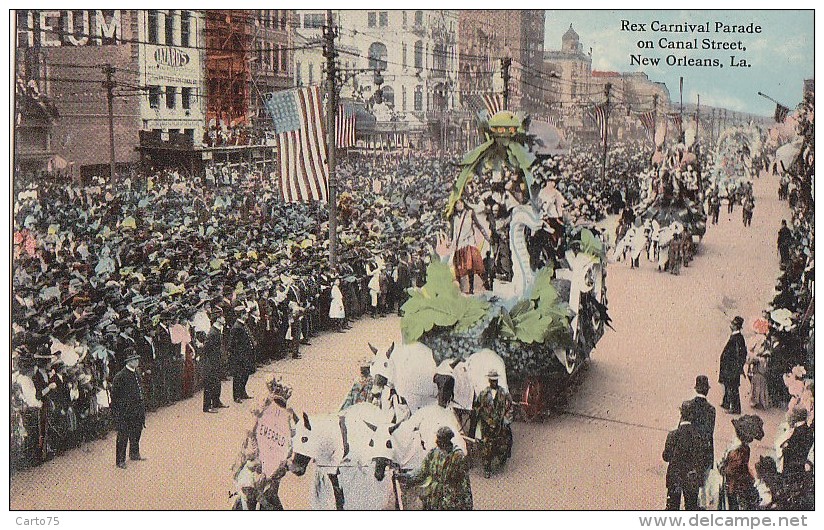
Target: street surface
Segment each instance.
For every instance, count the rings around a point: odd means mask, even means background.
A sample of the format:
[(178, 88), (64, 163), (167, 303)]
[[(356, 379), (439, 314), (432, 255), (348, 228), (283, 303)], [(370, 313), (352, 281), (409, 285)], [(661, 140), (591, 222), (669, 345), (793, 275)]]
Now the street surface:
[[(653, 264), (642, 259), (641, 270), (631, 270), (627, 262), (612, 264), (608, 271), (609, 310), (615, 331), (608, 330), (598, 347), (582, 384), (570, 401), (568, 411), (531, 424), (515, 423), (513, 456), (503, 473), (485, 480), (476, 465), (471, 476), (475, 509), (595, 509), (600, 510), (663, 509), (666, 495), (664, 483), (666, 464), (660, 459), (667, 431), (677, 425), (679, 404), (693, 395), (694, 376), (707, 373), (712, 385), (708, 399), (718, 408), (715, 443), (717, 459), (734, 436), (730, 418), (719, 406), (724, 389), (717, 383), (718, 359), (729, 332), (728, 322), (738, 313), (745, 318), (744, 334), (749, 348), (752, 338), (751, 324), (771, 300), (778, 267), (775, 241), (781, 219), (790, 215), (786, 204), (777, 202), (777, 178), (764, 176), (754, 182), (756, 206), (752, 227), (743, 228), (740, 205), (730, 217), (724, 212), (717, 226), (710, 225), (695, 260), (677, 276), (658, 272)], [(298, 412), (325, 413), (337, 410), (356, 376), (358, 359), (369, 353), (367, 341), (386, 349), (392, 340), (401, 341), (398, 317), (365, 318), (344, 334), (332, 333), (314, 338), (311, 346), (302, 347), (303, 359), (278, 361), (261, 369), (249, 380), (248, 389), (255, 398), (238, 405), (231, 402), (231, 381), (223, 383), (222, 397), (231, 407), (216, 414), (201, 413), (202, 394), (149, 414), (141, 443), (146, 462), (129, 462), (127, 471), (114, 468), (115, 435), (70, 451), (39, 467), (19, 472), (10, 479), (10, 509), (14, 510), (171, 510), (228, 509), (233, 487), (230, 470), (253, 419), (250, 411), (265, 392), (264, 382), (276, 373), (294, 389), (290, 404)], [(281, 482), (280, 495), (286, 509), (307, 509), (313, 471), (300, 478), (290, 474)], [(765, 439), (754, 443), (751, 462), (770, 450), (782, 411), (758, 412), (765, 419)], [(748, 382), (741, 384), (743, 411), (750, 414)]]

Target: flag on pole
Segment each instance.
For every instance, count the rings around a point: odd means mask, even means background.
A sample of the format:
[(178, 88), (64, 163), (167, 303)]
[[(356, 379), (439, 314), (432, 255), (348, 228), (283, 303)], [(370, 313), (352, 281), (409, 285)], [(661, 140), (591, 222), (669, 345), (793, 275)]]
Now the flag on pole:
[(600, 135), (601, 141), (605, 141), (607, 137), (606, 112), (606, 104), (595, 105), (595, 106), (587, 110), (588, 115), (598, 129)]
[(503, 94), (493, 93), (487, 93), (483, 95), (483, 102), (490, 116), (491, 116), (500, 111), (505, 110), (504, 105), (504, 101)]
[(789, 108), (777, 102), (774, 117), (775, 122), (779, 123), (783, 123), (787, 116), (789, 112)]
[(671, 122), (677, 127), (679, 132), (682, 130), (682, 117), (680, 113), (676, 112), (677, 113), (671, 113), (668, 115)]
[(327, 201), (329, 173), (325, 132), (326, 127), (321, 95), (318, 85), (275, 92), (269, 95), (265, 102), (266, 107), (273, 121), (276, 135), (276, 146), (278, 150), (280, 170), (279, 184), (282, 196), (286, 202), (306, 202), (312, 200)]
[(336, 144), (338, 148), (348, 148), (354, 146), (356, 141), (355, 129), (356, 125), (356, 118), (355, 109), (350, 105), (340, 104), (336, 118)]
[(640, 121), (645, 130), (648, 139), (652, 142), (654, 142), (655, 128), (655, 114), (652, 110), (638, 115)]

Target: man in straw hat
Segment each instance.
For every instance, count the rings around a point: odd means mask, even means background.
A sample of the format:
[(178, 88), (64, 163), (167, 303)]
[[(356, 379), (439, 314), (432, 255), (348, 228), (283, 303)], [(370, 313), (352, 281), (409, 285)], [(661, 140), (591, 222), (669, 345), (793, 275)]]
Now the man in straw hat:
[(126, 449), (128, 443), (130, 460), (146, 460), (140, 453), (139, 442), (145, 422), (145, 405), (140, 375), (137, 371), (141, 357), (132, 349), (128, 348), (126, 359), (126, 366), (115, 375), (112, 384), (111, 408), (117, 432), (116, 449), (116, 467), (126, 469)]
[(493, 369), (486, 374), (490, 385), (480, 393), (475, 404), (475, 410), (478, 421), (476, 436), (481, 442), (481, 450), (484, 467), (484, 475), (487, 479), (491, 476), (493, 468), (493, 462), (497, 457), (501, 464), (505, 463), (511, 454), (512, 439), (511, 424), (513, 420), (513, 402), (511, 396), (507, 390), (499, 386), (499, 373)]
[(744, 372), (744, 367), (747, 356), (747, 350), (744, 338), (741, 333), (744, 321), (742, 317), (736, 316), (730, 324), (731, 334), (725, 346), (721, 355), (719, 373), (719, 383), (723, 384), (725, 388), (724, 398), (721, 405), (729, 414), (741, 414), (741, 406), (739, 389), (741, 376)]

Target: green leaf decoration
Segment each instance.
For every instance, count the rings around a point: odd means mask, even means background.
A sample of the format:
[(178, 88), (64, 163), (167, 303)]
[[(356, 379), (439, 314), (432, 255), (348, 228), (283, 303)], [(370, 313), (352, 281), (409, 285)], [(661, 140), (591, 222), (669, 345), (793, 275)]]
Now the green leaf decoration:
[(588, 229), (584, 228), (581, 232), (580, 236), (581, 246), (581, 251), (592, 256), (599, 257), (603, 257), (604, 253), (604, 248), (602, 242)]
[(529, 299), (520, 301), (508, 312), (502, 308), (500, 318), (500, 334), (504, 339), (515, 340), (527, 344), (552, 342), (559, 343), (563, 341), (563, 336), (568, 333), (570, 311), (567, 303), (559, 299), (558, 292), (552, 283), (553, 269), (546, 267), (537, 272), (533, 290)]
[(416, 342), (422, 335), (437, 326), (443, 328), (454, 328), (459, 331), (466, 331), (484, 317), (489, 307), (489, 303), (481, 299), (464, 296), (454, 280), (449, 266), (439, 260), (433, 260), (427, 268), (427, 280), (424, 286), (410, 291), (411, 296), (403, 306), (404, 316), (401, 322), (402, 333), (406, 343)]

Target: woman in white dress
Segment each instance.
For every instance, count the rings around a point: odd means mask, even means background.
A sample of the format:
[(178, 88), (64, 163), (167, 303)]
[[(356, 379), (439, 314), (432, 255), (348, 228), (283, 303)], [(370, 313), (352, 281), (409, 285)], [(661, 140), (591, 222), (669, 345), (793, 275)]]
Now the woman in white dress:
[(331, 289), (331, 302), (328, 316), (332, 320), (334, 329), (339, 332), (343, 332), (343, 324), (346, 317), (342, 293), (340, 289), (340, 280), (336, 278)]

